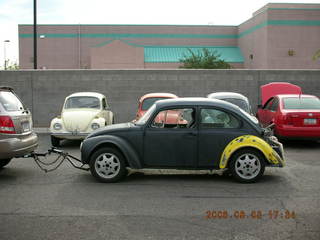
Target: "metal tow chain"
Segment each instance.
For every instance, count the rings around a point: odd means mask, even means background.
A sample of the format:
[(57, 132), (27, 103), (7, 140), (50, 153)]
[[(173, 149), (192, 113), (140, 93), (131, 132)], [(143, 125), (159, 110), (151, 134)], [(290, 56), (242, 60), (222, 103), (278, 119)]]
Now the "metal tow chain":
[[(87, 171), (91, 168), (83, 166), (86, 165), (82, 163), (81, 160), (73, 156), (68, 153), (53, 147), (44, 153), (39, 153), (33, 152), (25, 156), (23, 156), (27, 158), (32, 157), (39, 168), (46, 173), (51, 172), (59, 168), (65, 160), (69, 162), (73, 167), (78, 169)], [(58, 157), (57, 158), (50, 162), (46, 162), (40, 159), (40, 157), (45, 157), (43, 158), (47, 159), (47, 155), (51, 155), (53, 153), (58, 155)], [(82, 164), (81, 166), (77, 166), (73, 161), (74, 161), (78, 162)], [(55, 165), (53, 168), (49, 168), (49, 166), (52, 166)]]

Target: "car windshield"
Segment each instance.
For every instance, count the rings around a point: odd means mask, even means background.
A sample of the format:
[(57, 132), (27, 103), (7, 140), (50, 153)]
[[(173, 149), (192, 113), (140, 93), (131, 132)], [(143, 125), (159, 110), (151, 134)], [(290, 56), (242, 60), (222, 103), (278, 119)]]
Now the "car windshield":
[(250, 111), (250, 110), (249, 106), (247, 102), (241, 99), (235, 98), (225, 98), (221, 100), (223, 100), (229, 102), (238, 106), (242, 109), (249, 113)]
[(150, 97), (152, 98), (147, 98), (143, 101), (141, 109), (144, 111), (148, 110), (156, 101), (160, 100), (169, 99), (168, 97)]
[(289, 98), (285, 98), (283, 99), (284, 105), (284, 109), (289, 109), (287, 110), (294, 109), (320, 109), (320, 101), (318, 98), (314, 97), (295, 97), (291, 97)]
[(99, 99), (95, 97), (90, 97), (82, 96), (80, 97), (72, 97), (68, 98), (65, 104), (65, 109), (80, 108), (88, 108), (99, 109), (100, 107), (100, 103)]
[(22, 110), (24, 109), (23, 105), (20, 100), (16, 97), (16, 95), (11, 92), (5, 91), (0, 91), (0, 103), (6, 111), (17, 111)]
[(140, 125), (144, 125), (148, 120), (154, 111), (156, 107), (155, 103), (154, 105), (151, 106), (148, 110), (135, 124)]

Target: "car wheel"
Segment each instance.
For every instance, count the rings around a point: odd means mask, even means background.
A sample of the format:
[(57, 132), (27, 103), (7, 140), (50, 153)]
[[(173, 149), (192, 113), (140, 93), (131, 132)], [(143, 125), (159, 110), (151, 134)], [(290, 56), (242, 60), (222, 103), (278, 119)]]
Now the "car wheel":
[(7, 165), (7, 163), (8, 165), (11, 160), (12, 159), (1, 159), (0, 162), (0, 168), (1, 168)]
[(57, 147), (61, 146), (60, 145), (60, 139), (53, 136), (51, 136), (51, 142), (52, 146)]
[(123, 155), (117, 150), (113, 148), (102, 148), (93, 154), (89, 163), (90, 167), (91, 174), (101, 182), (111, 183), (112, 182), (116, 182), (122, 179), (127, 175), (127, 171), (125, 161)]
[(234, 155), (233, 155), (229, 165), (229, 168), (232, 175), (237, 181), (244, 183), (250, 183), (255, 182), (263, 175), (265, 168), (265, 161), (264, 157), (261, 153), (256, 150), (252, 149), (245, 149), (237, 151)]

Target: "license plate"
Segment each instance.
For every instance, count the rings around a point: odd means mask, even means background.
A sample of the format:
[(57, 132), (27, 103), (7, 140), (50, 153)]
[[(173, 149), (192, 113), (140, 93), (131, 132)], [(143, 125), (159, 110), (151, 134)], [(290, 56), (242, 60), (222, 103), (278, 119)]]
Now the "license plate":
[(317, 123), (317, 120), (315, 119), (304, 119), (304, 124), (307, 125), (313, 125)]
[(22, 128), (23, 132), (25, 132), (30, 131), (30, 126), (29, 122), (23, 122), (22, 124)]

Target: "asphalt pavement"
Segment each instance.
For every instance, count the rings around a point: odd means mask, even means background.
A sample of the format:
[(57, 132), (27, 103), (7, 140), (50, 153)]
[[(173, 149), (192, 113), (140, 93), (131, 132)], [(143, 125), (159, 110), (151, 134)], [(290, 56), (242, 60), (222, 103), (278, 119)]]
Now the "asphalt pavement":
[[(120, 183), (108, 184), (98, 183), (89, 172), (76, 169), (66, 162), (56, 171), (48, 173), (42, 172), (31, 158), (23, 159), (15, 159), (6, 167), (0, 171), (0, 240), (75, 239), (213, 239), (247, 240), (268, 239), (309, 239), (320, 240), (320, 142), (285, 142), (285, 151), (288, 165), (284, 168), (268, 168), (260, 182), (253, 184), (239, 184), (231, 178), (214, 174), (157, 174), (145, 175), (140, 173), (132, 174)], [(79, 141), (65, 141), (62, 149), (80, 158)], [(49, 134), (39, 134), (40, 139), (39, 152), (47, 150), (50, 146)]]

